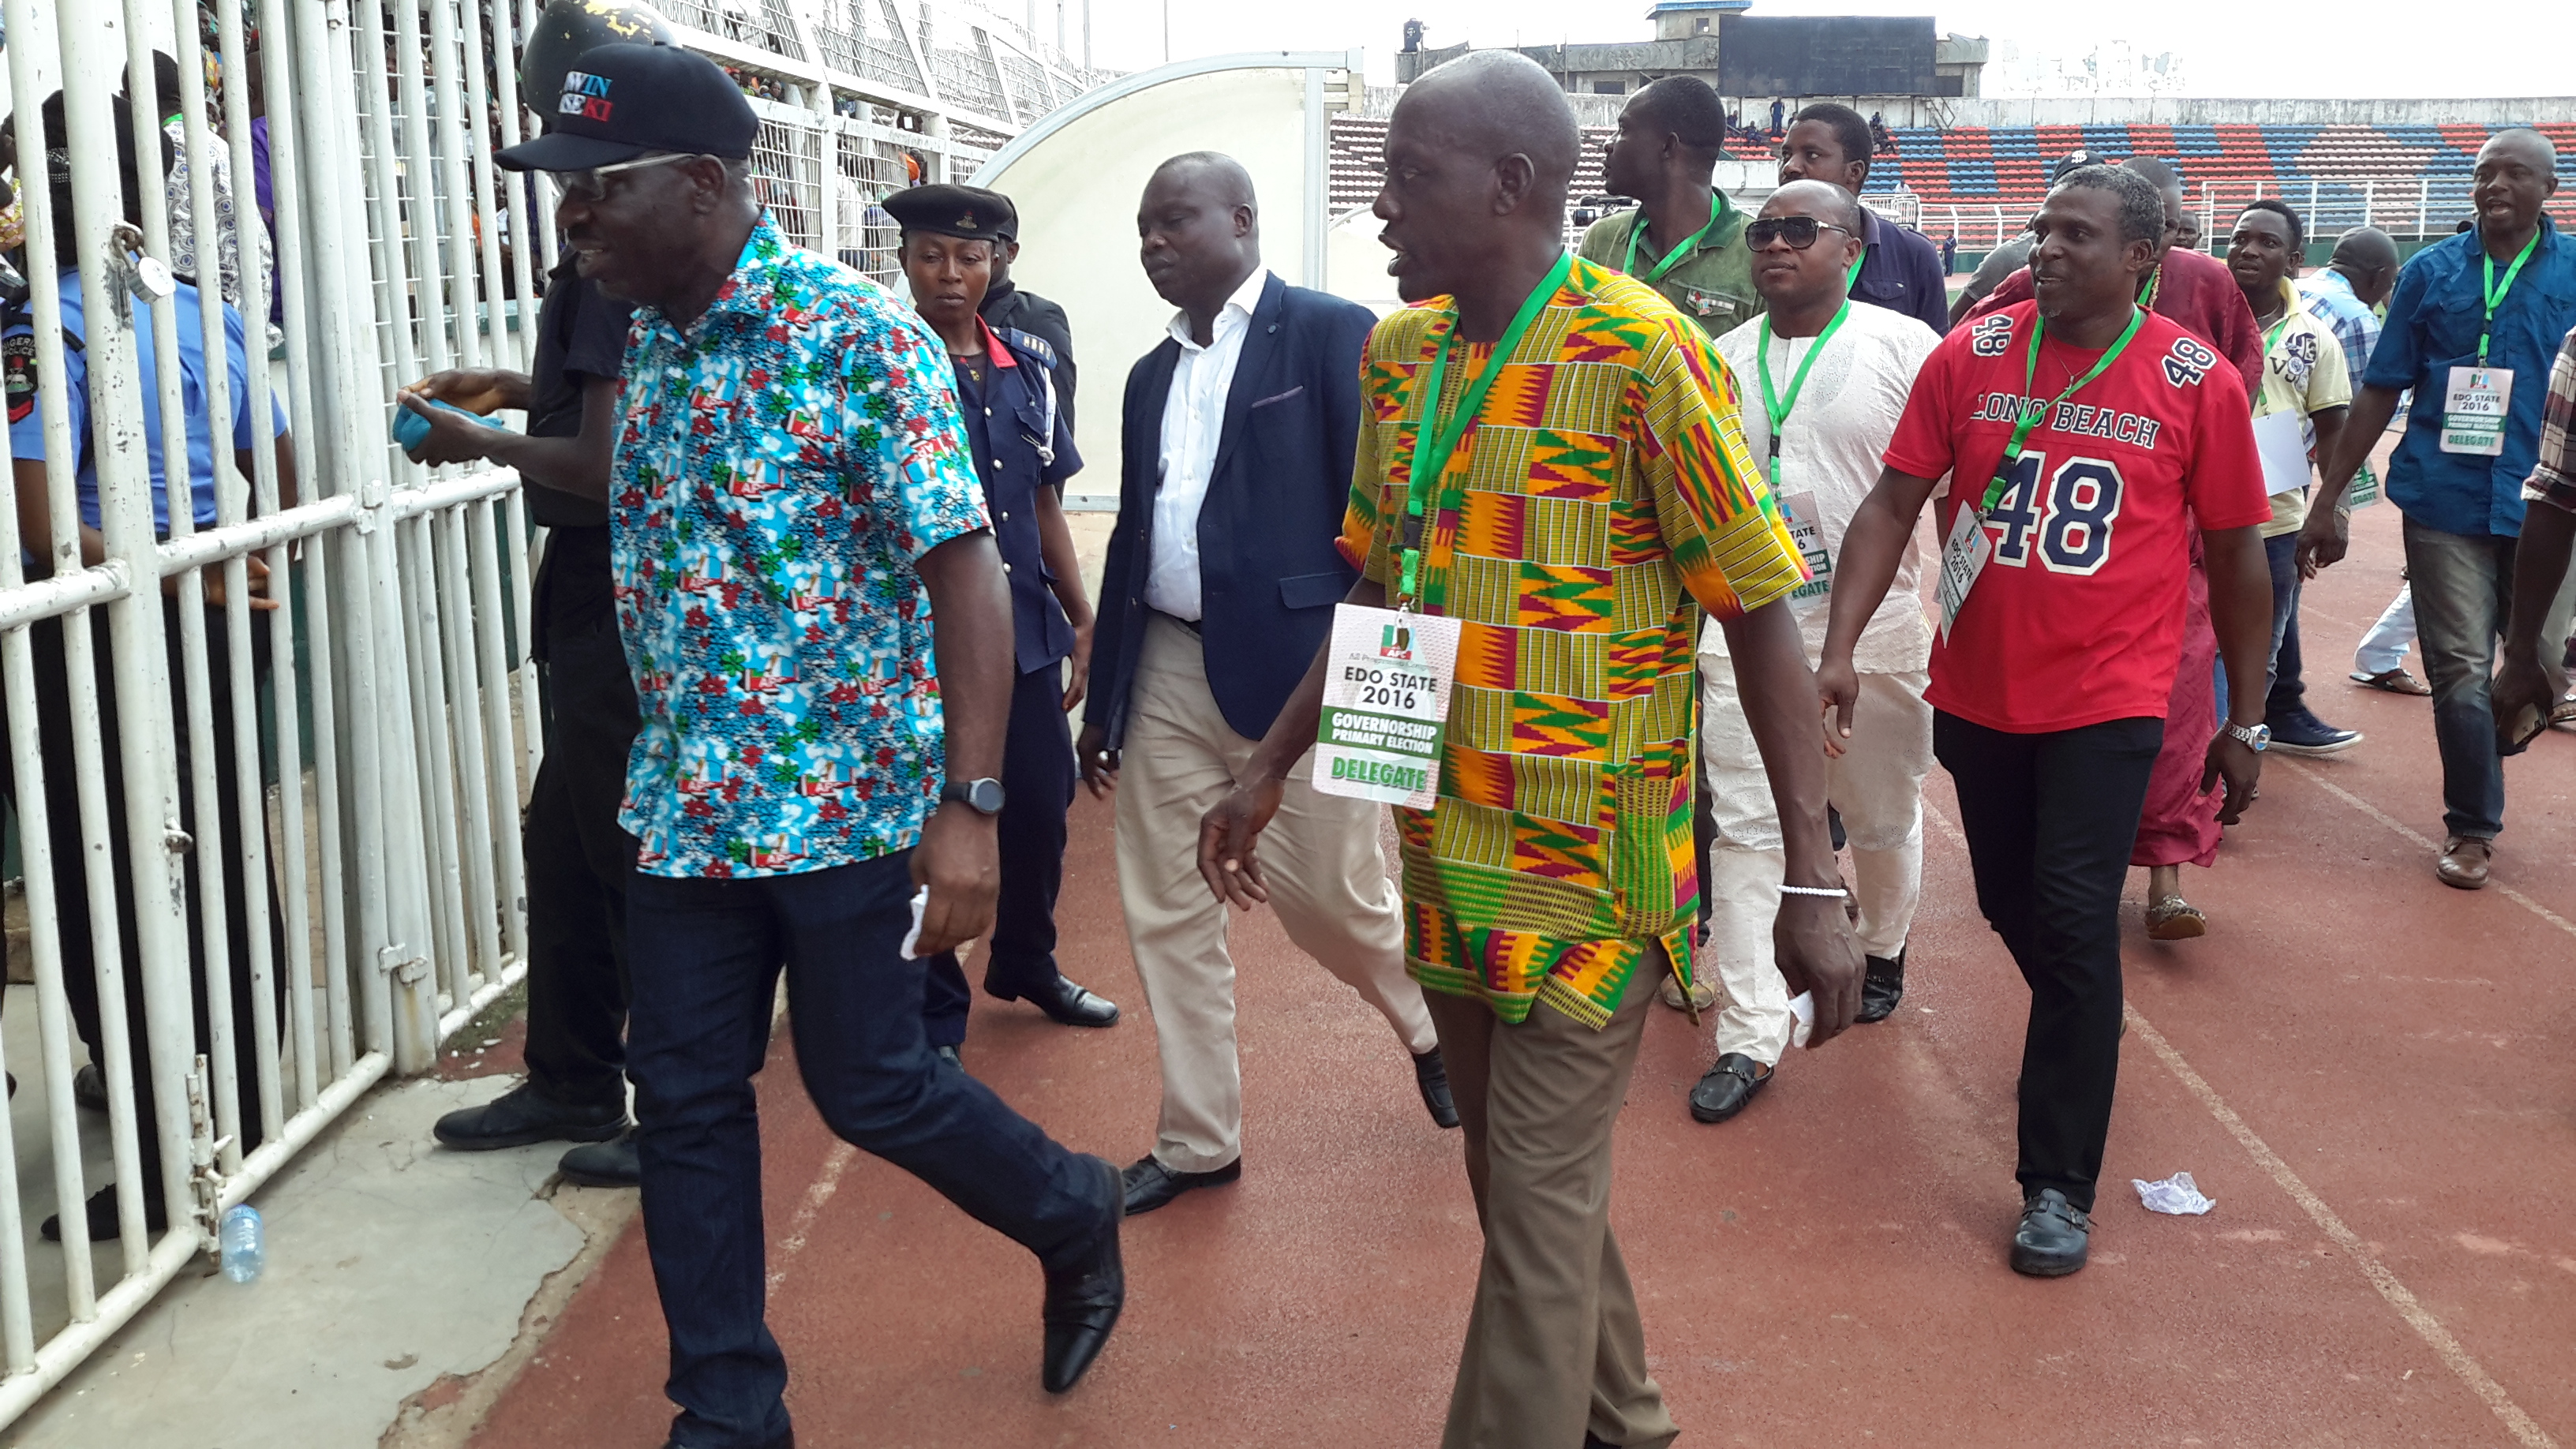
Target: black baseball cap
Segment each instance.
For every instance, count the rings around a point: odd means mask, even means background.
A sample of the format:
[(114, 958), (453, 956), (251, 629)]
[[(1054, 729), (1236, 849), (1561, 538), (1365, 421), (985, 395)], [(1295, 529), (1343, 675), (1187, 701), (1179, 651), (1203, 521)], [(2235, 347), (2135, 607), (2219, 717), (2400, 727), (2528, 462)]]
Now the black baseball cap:
[(565, 75), (549, 133), (496, 154), (495, 163), (508, 170), (576, 171), (631, 160), (648, 153), (673, 152), (747, 160), (760, 123), (740, 89), (715, 62), (684, 48), (620, 42), (585, 51)]
[(2105, 166), (2112, 164), (2104, 157), (2087, 149), (2079, 149), (2054, 162), (2051, 174), (2051, 185), (2062, 180), (2073, 171), (2090, 166)]
[(1008, 197), (989, 189), (944, 184), (912, 187), (886, 196), (881, 204), (906, 233), (923, 233), (999, 242), (1015, 239), (1016, 212)]

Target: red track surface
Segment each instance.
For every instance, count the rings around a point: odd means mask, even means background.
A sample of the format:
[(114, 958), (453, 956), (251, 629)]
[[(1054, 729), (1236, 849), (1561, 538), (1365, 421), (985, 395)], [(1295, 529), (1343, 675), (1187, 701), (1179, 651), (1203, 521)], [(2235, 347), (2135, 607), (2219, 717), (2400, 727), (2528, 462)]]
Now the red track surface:
[[(2210, 871), (2185, 874), (2212, 934), (2168, 948), (2142, 940), (2136, 875), (2128, 909), (2130, 1026), (2090, 1269), (2068, 1281), (2021, 1280), (2001, 1260), (2014, 1213), (2012, 1088), (2027, 995), (1974, 909), (1947, 778), (1937, 773), (1909, 995), (1894, 1018), (1785, 1063), (1775, 1087), (1735, 1124), (1697, 1127), (1682, 1106), (1712, 1047), (1676, 1013), (1654, 1019), (1620, 1131), (1616, 1209), (1660, 1377), (1688, 1444), (2576, 1445), (2576, 924), (2576, 737), (2553, 733), (2508, 767), (2509, 821), (2488, 892), (2451, 892), (2429, 870), (2440, 805), (2427, 702), (2348, 687), (2349, 648), (2398, 586), (2397, 517), (2383, 506), (2363, 513), (2353, 558), (2310, 589), (2303, 619), (2311, 694), (2321, 715), (2370, 735), (2343, 758), (2271, 765), (2260, 802)], [(1479, 1249), (1455, 1137), (1428, 1126), (1390, 1033), (1259, 914), (1237, 924), (1247, 1121), (1246, 1177), (1128, 1224), (1129, 1310), (1091, 1378), (1060, 1401), (1037, 1388), (1039, 1278), (1029, 1259), (900, 1173), (834, 1142), (800, 1093), (783, 1038), (763, 1081), (773, 1326), (791, 1358), (798, 1437), (807, 1446), (1427, 1445), (1436, 1441)], [(1070, 1144), (1128, 1162), (1151, 1142), (1157, 1086), (1151, 1037), (1117, 910), (1108, 808), (1078, 803), (1061, 922), (1069, 972), (1121, 1002), (1129, 1019), (1107, 1033), (1055, 1029), (1026, 1007), (979, 1003), (967, 1065)], [(631, 1231), (582, 1290), (475, 1442), (479, 1447), (657, 1445), (667, 1425), (664, 1337), (640, 1233)], [(2149, 1215), (2127, 1184), (2188, 1169), (2220, 1206), (2203, 1219)]]

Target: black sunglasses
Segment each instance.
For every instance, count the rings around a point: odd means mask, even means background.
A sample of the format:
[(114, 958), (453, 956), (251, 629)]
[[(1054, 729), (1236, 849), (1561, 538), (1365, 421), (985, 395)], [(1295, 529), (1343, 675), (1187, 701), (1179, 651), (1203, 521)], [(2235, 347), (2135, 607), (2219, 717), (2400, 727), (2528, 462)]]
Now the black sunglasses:
[(1835, 224), (1821, 222), (1811, 217), (1759, 218), (1748, 224), (1744, 234), (1748, 247), (1754, 249), (1765, 248), (1777, 240), (1785, 240), (1790, 247), (1797, 250), (1809, 250), (1817, 241), (1822, 230), (1840, 231), (1848, 236), (1857, 236), (1856, 232)]

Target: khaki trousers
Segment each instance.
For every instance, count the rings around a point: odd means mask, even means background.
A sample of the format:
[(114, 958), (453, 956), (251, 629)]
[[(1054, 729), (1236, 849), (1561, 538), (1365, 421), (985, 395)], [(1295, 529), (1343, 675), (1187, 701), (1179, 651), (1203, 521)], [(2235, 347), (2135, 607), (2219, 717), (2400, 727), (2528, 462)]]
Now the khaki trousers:
[[(1227, 949), (1228, 908), (1213, 896), (1196, 867), (1201, 818), (1228, 793), (1258, 744), (1228, 727), (1208, 687), (1199, 637), (1158, 614), (1149, 621), (1131, 692), (1116, 802), (1116, 838), (1121, 894), (1133, 955), (1154, 1021), (1164, 1085), (1154, 1158), (1180, 1172), (1220, 1169), (1241, 1157), (1241, 1086), (1235, 1029), (1234, 967)], [(1291, 941), (1355, 990), (1387, 1019), (1409, 1052), (1429, 1052), (1439, 1043), (1420, 989), (1403, 968), (1400, 903), (1381, 854), (1377, 805), (1313, 791), (1309, 761), (1302, 758), (1285, 787), (1283, 804), (1259, 839), (1258, 854), (1273, 908)]]
[(1445, 1449), (1577, 1449), (1587, 1433), (1629, 1449), (1662, 1449), (1679, 1434), (1647, 1369), (1640, 1312), (1608, 1219), (1613, 1124), (1622, 1104), (1662, 970), (1638, 969), (1610, 1023), (1596, 1032), (1541, 1002), (1521, 1025), (1505, 1025), (1480, 1000), (1436, 994), (1428, 998), (1464, 1131), (1466, 1164), (1485, 1240), (1476, 1293), (1442, 1442)]

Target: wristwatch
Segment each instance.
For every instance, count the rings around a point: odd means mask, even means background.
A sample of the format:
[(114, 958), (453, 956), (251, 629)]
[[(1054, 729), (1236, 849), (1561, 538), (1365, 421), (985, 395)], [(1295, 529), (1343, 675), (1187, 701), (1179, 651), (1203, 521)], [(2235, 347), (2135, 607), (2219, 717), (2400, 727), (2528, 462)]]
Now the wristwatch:
[(1004, 808), (1005, 790), (998, 780), (987, 777), (961, 782), (952, 780), (945, 784), (938, 795), (941, 802), (956, 801), (987, 817), (997, 816)]
[(2259, 723), (2249, 727), (2237, 725), (2231, 722), (2225, 725), (2226, 732), (2258, 753), (2265, 751), (2271, 740), (2271, 732), (2267, 723)]

